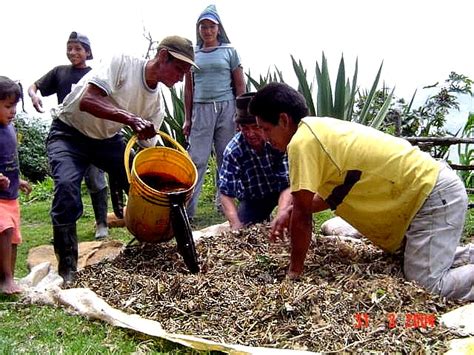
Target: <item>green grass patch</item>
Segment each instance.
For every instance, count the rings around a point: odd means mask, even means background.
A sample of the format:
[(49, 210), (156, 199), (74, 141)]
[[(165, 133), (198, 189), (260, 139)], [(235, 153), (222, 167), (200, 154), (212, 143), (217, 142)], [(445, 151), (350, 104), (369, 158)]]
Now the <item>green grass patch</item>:
[(203, 354), (208, 352), (201, 352), (193, 351), (183, 346), (165, 340), (153, 338), (134, 331), (111, 326), (99, 321), (92, 321), (84, 317), (68, 314), (63, 309), (46, 306), (25, 305), (9, 302), (0, 302), (0, 354), (13, 354), (18, 353), (37, 354), (41, 353), (46, 354), (128, 354), (135, 353), (139, 354), (150, 353), (197, 354)]

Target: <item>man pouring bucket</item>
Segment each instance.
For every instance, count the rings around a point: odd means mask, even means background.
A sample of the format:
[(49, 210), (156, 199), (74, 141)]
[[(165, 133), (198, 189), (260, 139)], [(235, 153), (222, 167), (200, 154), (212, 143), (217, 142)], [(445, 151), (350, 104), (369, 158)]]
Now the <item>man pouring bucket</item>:
[(115, 56), (103, 66), (93, 70), (84, 77), (71, 92), (62, 105), (53, 109), (53, 120), (47, 141), (47, 151), (55, 186), (55, 191), (51, 211), (55, 252), (58, 259), (58, 272), (66, 282), (72, 282), (77, 268), (78, 252), (76, 222), (83, 212), (80, 185), (87, 166), (93, 164), (113, 176), (125, 192), (129, 187), (123, 162), (125, 144), (120, 131), (126, 125), (130, 127), (144, 145), (152, 145), (157, 130), (163, 122), (163, 108), (160, 88), (162, 84), (169, 87), (180, 81), (195, 63), (192, 41), (178, 36), (171, 36), (163, 39), (159, 44), (155, 57), (149, 60), (123, 55)]

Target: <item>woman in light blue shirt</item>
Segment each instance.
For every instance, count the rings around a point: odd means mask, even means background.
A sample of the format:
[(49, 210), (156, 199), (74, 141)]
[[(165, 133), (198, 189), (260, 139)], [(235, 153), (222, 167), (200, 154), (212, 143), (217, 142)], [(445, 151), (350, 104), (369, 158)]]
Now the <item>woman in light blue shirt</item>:
[(189, 146), (188, 151), (197, 168), (198, 174), (198, 180), (187, 211), (189, 217), (193, 219), (195, 212), (207, 168), (209, 158), (213, 149), (215, 153), (217, 162), (217, 168), (220, 169), (224, 149), (235, 133), (236, 129), (234, 121), (235, 109), (235, 98), (245, 92), (245, 83), (240, 58), (235, 48), (231, 45), (218, 14), (214, 5), (209, 5), (200, 15), (196, 24), (197, 45), (195, 51), (195, 62), (199, 66), (186, 76), (185, 85), (185, 120), (183, 131), (188, 140)]

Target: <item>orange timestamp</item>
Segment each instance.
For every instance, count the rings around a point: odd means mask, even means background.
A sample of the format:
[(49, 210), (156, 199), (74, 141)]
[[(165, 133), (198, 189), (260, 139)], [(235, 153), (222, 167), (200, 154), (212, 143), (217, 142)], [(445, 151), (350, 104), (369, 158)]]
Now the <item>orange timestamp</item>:
[[(408, 329), (422, 329), (433, 328), (436, 326), (436, 322), (437, 318), (435, 314), (427, 313), (403, 313), (399, 314), (395, 313), (388, 313), (386, 320), (388, 328), (391, 329), (401, 326)], [(355, 321), (354, 325), (353, 325), (355, 329), (359, 329), (368, 328), (370, 325), (370, 318), (368, 313), (355, 313), (354, 316)]]

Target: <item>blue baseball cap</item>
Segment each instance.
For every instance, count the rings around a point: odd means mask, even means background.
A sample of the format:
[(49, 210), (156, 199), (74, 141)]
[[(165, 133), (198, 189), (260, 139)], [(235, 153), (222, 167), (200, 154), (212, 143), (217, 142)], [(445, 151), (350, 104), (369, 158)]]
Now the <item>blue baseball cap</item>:
[(200, 16), (198, 20), (198, 23), (204, 20), (209, 20), (216, 24), (219, 24), (219, 22), (217, 18), (214, 14), (210, 13), (205, 13)]

